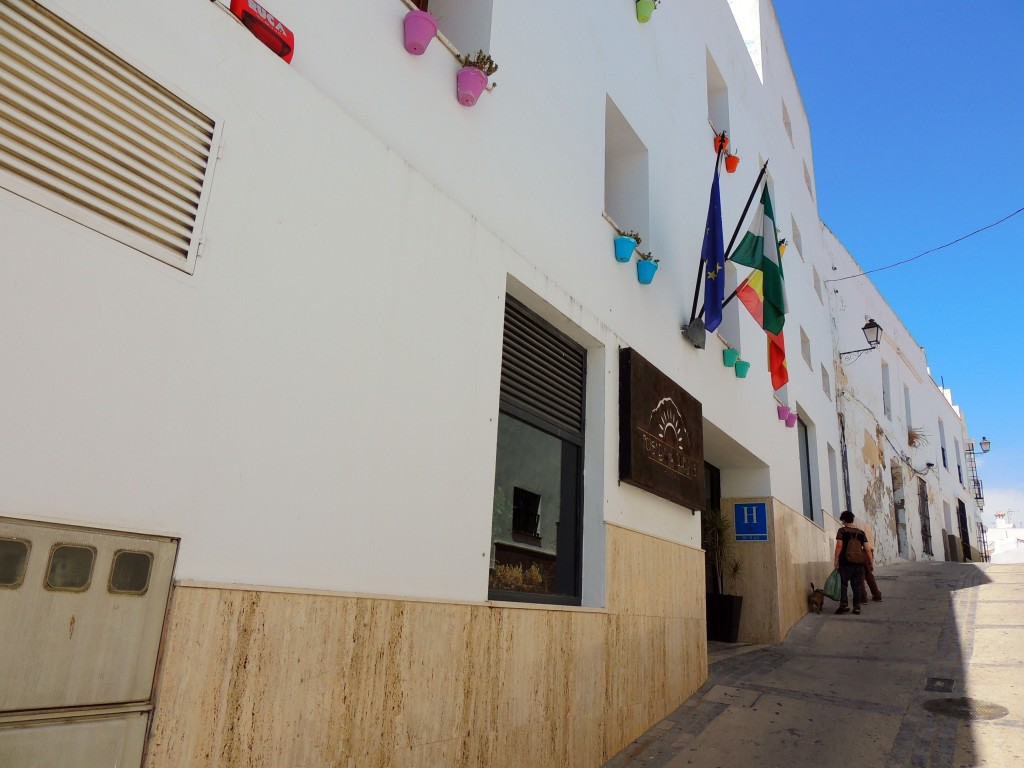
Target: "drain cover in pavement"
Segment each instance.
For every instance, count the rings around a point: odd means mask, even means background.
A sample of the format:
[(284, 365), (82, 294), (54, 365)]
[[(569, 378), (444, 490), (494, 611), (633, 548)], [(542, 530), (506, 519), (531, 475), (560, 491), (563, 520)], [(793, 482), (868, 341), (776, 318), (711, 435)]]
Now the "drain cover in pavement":
[(966, 720), (991, 720), (1005, 717), (1009, 711), (1003, 706), (971, 698), (965, 697), (961, 698), (950, 698), (932, 699), (924, 702), (923, 707), (931, 713)]

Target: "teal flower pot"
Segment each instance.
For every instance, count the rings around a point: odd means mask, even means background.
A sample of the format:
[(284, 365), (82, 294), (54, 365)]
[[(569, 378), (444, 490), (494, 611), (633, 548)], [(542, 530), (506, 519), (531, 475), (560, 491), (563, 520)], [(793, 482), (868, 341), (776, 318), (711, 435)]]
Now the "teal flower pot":
[(739, 359), (739, 354), (738, 350), (728, 348), (723, 350), (723, 364), (727, 367), (733, 367)]
[(740, 360), (736, 362), (734, 371), (737, 378), (746, 378), (748, 372), (751, 364), (750, 362)]
[(637, 18), (640, 23), (646, 23), (650, 18), (655, 8), (655, 4), (654, 0), (637, 0), (636, 5), (636, 12)]
[(632, 238), (623, 236), (615, 237), (614, 246), (615, 244), (615, 257), (616, 261), (624, 263), (630, 261), (633, 253), (637, 246), (637, 242)]
[(649, 259), (647, 260), (639, 260), (637, 263), (637, 274), (639, 283), (646, 285), (651, 283), (658, 267), (657, 263)]

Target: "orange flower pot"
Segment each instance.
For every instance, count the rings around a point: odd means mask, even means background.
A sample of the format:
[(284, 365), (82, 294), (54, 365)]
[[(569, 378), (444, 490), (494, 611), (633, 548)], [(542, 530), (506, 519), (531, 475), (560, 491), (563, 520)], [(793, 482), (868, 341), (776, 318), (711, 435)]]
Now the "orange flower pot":
[(739, 165), (740, 160), (738, 156), (734, 155), (728, 155), (725, 159), (725, 168), (728, 173), (734, 173)]
[(727, 149), (729, 142), (729, 138), (720, 135), (716, 135), (714, 139), (714, 148), (716, 152), (723, 151)]

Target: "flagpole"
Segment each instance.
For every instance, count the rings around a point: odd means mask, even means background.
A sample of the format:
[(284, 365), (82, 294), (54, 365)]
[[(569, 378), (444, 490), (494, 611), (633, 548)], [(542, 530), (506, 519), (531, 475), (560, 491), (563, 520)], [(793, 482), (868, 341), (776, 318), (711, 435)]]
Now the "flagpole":
[[(697, 308), (704, 269), (705, 261), (702, 247), (701, 257), (699, 261), (695, 288), (690, 318), (691, 325), (697, 315)], [(720, 142), (716, 157), (715, 172), (717, 173), (718, 167), (724, 147), (724, 142)]]
[[(750, 206), (760, 184), (766, 172), (768, 161), (767, 159), (762, 167), (748, 198), (729, 243), (725, 250), (727, 260), (740, 230), (747, 214)], [(737, 294), (738, 288), (723, 301), (723, 307), (727, 305)], [(700, 311), (694, 316), (702, 317), (704, 312), (703, 306)], [(696, 295), (694, 301), (694, 312), (696, 312)], [(694, 317), (691, 316), (691, 323)]]

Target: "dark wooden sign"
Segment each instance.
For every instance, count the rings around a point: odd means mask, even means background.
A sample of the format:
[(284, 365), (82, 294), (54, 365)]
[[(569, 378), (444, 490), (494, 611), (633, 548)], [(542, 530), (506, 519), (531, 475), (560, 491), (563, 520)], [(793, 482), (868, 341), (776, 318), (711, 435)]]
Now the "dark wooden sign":
[(620, 481), (634, 485), (693, 510), (702, 510), (705, 501), (704, 478), (702, 404), (633, 350), (620, 349), (620, 426), (619, 471)]

